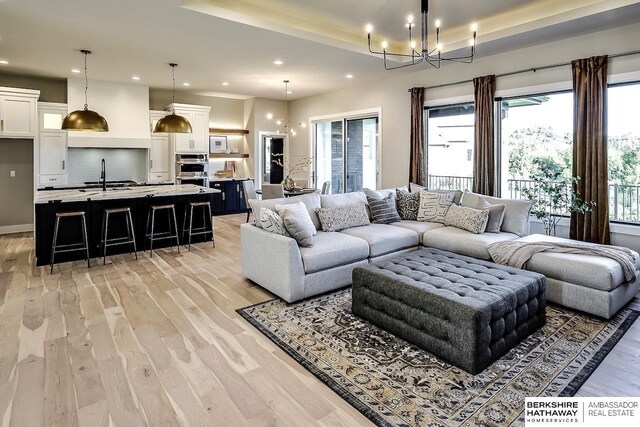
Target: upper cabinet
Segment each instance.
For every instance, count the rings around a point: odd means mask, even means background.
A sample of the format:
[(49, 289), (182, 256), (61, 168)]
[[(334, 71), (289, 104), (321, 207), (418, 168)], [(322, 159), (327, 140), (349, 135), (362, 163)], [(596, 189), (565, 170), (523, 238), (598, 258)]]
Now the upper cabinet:
[(39, 91), (22, 89), (6, 88), (0, 87), (0, 137), (7, 138), (35, 138), (37, 130), (37, 101), (39, 97)]
[[(151, 144), (149, 151), (149, 173), (148, 182), (164, 182), (170, 180), (171, 161), (172, 157), (170, 151), (169, 134), (165, 133), (152, 133)], [(152, 110), (150, 113), (150, 122), (152, 132), (158, 120), (169, 113), (165, 111), (156, 111)]]
[(67, 104), (50, 103), (40, 102), (38, 105), (38, 129), (37, 150), (36, 154), (37, 158), (37, 167), (38, 185), (42, 186), (53, 185), (62, 185), (67, 183), (67, 131), (61, 130), (62, 121), (67, 113)]
[(192, 127), (192, 133), (178, 134), (172, 134), (171, 139), (173, 140), (175, 153), (209, 153), (208, 143), (209, 127), (209, 119), (210, 107), (184, 104), (172, 104), (169, 108), (173, 107), (176, 113), (186, 118), (190, 123)]

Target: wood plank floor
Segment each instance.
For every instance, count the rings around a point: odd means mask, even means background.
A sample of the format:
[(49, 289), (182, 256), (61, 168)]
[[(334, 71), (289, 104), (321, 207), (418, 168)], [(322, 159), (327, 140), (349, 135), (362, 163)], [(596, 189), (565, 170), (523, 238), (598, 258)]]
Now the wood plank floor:
[[(270, 299), (272, 295), (243, 278), (240, 269), (239, 225), (246, 219), (244, 215), (216, 217), (216, 249), (207, 244), (194, 245), (190, 253), (159, 250), (153, 258), (140, 254), (138, 262), (128, 255), (111, 257), (104, 267), (94, 259), (89, 270), (83, 262), (56, 265), (52, 276), (45, 268), (34, 267), (32, 233), (0, 236), (0, 421), (6, 426), (109, 426), (179, 425), (224, 426), (347, 426), (370, 425), (369, 421), (237, 315), (234, 309)], [(582, 388), (578, 395), (613, 395), (640, 396), (640, 325), (638, 321)], [(640, 301), (637, 297), (632, 304), (640, 310)]]

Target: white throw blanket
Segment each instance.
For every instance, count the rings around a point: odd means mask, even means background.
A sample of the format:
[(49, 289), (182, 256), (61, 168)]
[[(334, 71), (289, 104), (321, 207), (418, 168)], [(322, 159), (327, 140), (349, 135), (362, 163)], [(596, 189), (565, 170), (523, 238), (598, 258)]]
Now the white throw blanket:
[(542, 252), (567, 253), (605, 257), (613, 260), (619, 263), (623, 270), (625, 278), (628, 282), (636, 279), (635, 257), (634, 252), (627, 248), (615, 246), (611, 246), (580, 242), (575, 241), (569, 242), (542, 241), (534, 242), (506, 241), (489, 244), (487, 249), (494, 262), (518, 268), (522, 268), (529, 259), (537, 253)]

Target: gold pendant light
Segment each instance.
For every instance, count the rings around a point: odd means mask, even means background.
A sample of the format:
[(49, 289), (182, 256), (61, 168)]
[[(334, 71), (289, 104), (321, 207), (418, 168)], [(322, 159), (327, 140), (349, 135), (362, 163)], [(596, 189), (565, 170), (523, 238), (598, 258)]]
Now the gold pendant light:
[(182, 116), (175, 114), (175, 110), (173, 106), (175, 102), (175, 73), (174, 71), (177, 64), (173, 63), (169, 63), (172, 70), (173, 85), (172, 86), (172, 106), (171, 113), (158, 120), (154, 129), (153, 133), (192, 133), (192, 128), (190, 122)]
[(92, 52), (87, 50), (80, 50), (85, 56), (84, 72), (85, 76), (85, 100), (84, 109), (72, 111), (63, 120), (61, 130), (83, 131), (104, 132), (109, 132), (109, 127), (107, 122), (103, 116), (96, 112), (88, 109), (87, 93), (88, 89), (87, 64), (87, 56)]

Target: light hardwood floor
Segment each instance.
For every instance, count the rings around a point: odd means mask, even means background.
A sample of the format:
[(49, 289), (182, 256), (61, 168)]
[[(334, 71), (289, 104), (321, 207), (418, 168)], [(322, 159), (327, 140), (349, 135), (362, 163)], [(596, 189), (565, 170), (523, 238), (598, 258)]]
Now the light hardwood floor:
[[(272, 295), (248, 281), (241, 275), (239, 225), (246, 219), (244, 215), (215, 217), (217, 249), (207, 244), (194, 245), (190, 253), (159, 250), (153, 258), (140, 254), (138, 262), (128, 255), (110, 257), (105, 268), (94, 260), (90, 269), (82, 262), (57, 265), (51, 276), (45, 268), (34, 267), (32, 233), (0, 236), (0, 418), (2, 425), (15, 426), (61, 425), (108, 426), (168, 425), (235, 426), (287, 425), (296, 426), (347, 426), (370, 425), (369, 421), (237, 315), (235, 309), (270, 299)], [(636, 323), (582, 388), (578, 395), (640, 395), (640, 322)], [(640, 300), (636, 298), (633, 305), (640, 310)]]

